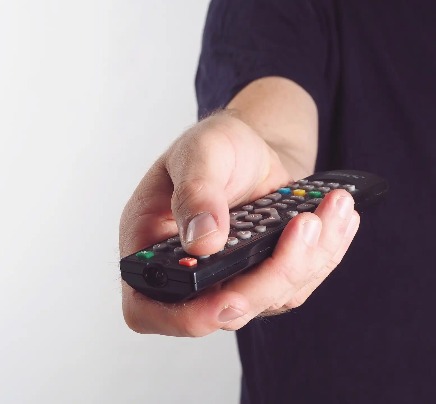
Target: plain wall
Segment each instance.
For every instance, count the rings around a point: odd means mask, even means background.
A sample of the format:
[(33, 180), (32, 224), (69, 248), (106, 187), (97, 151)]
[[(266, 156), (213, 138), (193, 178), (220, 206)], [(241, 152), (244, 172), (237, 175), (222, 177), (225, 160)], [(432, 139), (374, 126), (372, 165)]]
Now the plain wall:
[(146, 170), (171, 141), (197, 119), (193, 84), (208, 0), (169, 1), (155, 0), (86, 0), (50, 1), (14, 0), (0, 2), (0, 131), (1, 238), (0, 259), (0, 403), (237, 403), (239, 394), (240, 369), (234, 334), (223, 331), (202, 339), (183, 339), (135, 334), (126, 327), (122, 317), (118, 253), (118, 222), (124, 204)]

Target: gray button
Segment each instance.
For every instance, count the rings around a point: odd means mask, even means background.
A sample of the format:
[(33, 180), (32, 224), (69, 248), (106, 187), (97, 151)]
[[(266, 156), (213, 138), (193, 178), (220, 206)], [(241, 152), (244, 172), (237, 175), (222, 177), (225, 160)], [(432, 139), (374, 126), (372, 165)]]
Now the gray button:
[(300, 184), (296, 183), (292, 183), (294, 184), (291, 184), (288, 186), (292, 189), (298, 189), (300, 188)]
[[(296, 200), (290, 199), (284, 199), (283, 198), (282, 203), (284, 203), (288, 205), (296, 205), (298, 202)], [(304, 201), (304, 198), (303, 199)]]
[(240, 232), (236, 232), (238, 233), (236, 234), (239, 239), (243, 240), (251, 238), (252, 234), (250, 231), (238, 231)]
[(169, 238), (167, 241), (167, 243), (172, 245), (176, 244), (180, 244), (180, 237), (178, 236), (174, 236), (176, 237)]
[(239, 240), (235, 237), (229, 237), (227, 241), (227, 246), (233, 246), (237, 244), (238, 244)]
[(279, 217), (269, 217), (264, 219), (259, 222), (262, 226), (263, 225), (267, 226), (277, 224), (281, 222), (281, 218)]
[(266, 195), (265, 198), (270, 199), (273, 201), (277, 202), (278, 201), (282, 198), (282, 195), (279, 193), (271, 193), (273, 194)]
[(252, 228), (254, 225), (252, 222), (238, 221), (234, 222), (232, 222), (232, 227), (235, 229), (240, 230), (244, 230)]
[(250, 212), (254, 210), (254, 207), (251, 205), (246, 205), (242, 206), (242, 209), (245, 211)]
[(323, 186), (324, 184), (324, 182), (322, 181), (312, 181), (311, 184), (317, 187)]
[(288, 207), (286, 203), (276, 203), (270, 206), (273, 208), (280, 209), (286, 209)]
[(308, 180), (304, 179), (301, 179), (297, 181), (299, 183), (297, 184), (306, 185), (308, 182)]
[(340, 184), (339, 183), (335, 183), (332, 182), (328, 183), (327, 182), (326, 186), (334, 189), (338, 188)]
[(265, 225), (258, 225), (260, 226), (256, 226), (255, 229), (256, 232), (261, 233), (265, 232), (267, 228), (266, 227)]
[(291, 217), (292, 218), (298, 215), (299, 212), (297, 211), (290, 211), (286, 212), (287, 216)]
[(259, 199), (254, 202), (255, 204), (255, 205), (263, 207), (263, 206), (267, 206), (271, 204), (272, 204), (273, 201), (270, 199), (263, 198)]
[(181, 247), (177, 247), (175, 248), (174, 249), (174, 253), (177, 254), (186, 254), (183, 248)]
[(267, 214), (270, 216), (258, 222), (261, 225), (269, 225), (276, 224), (281, 222), (281, 219), (276, 209), (272, 208), (264, 208), (262, 209), (257, 209), (256, 208), (255, 213)]
[(351, 193), (351, 192), (355, 192), (356, 190), (355, 185), (347, 184), (340, 188), (342, 188), (346, 190)]
[(248, 212), (244, 210), (240, 211), (233, 211), (229, 213), (230, 219), (234, 219), (236, 220), (246, 216), (247, 214), (248, 216)]
[(307, 203), (304, 203), (297, 206), (297, 210), (301, 212), (311, 211), (315, 209), (315, 205)]
[(310, 204), (318, 205), (322, 202), (323, 198), (314, 198), (309, 200), (306, 202)]
[(319, 186), (318, 191), (325, 193), (326, 193), (330, 192), (331, 188), (327, 187), (320, 187)]
[(303, 190), (310, 191), (314, 189), (316, 187), (313, 185), (305, 185), (301, 187)]
[(164, 243), (159, 243), (161, 244), (157, 244), (153, 246), (153, 250), (156, 251), (163, 251), (167, 249), (168, 248), (168, 244)]
[(237, 211), (235, 212), (230, 212), (230, 226), (231, 226), (238, 229), (242, 229), (251, 228), (252, 224), (250, 225), (249, 223), (240, 221), (237, 219), (240, 219), (248, 215), (248, 211)]
[(261, 220), (262, 219), (262, 215), (260, 214), (250, 214), (246, 216), (245, 216), (244, 220), (246, 221), (257, 222)]
[(304, 202), (305, 200), (306, 199), (302, 196), (293, 196), (289, 198), (292, 200), (293, 200), (297, 202)]

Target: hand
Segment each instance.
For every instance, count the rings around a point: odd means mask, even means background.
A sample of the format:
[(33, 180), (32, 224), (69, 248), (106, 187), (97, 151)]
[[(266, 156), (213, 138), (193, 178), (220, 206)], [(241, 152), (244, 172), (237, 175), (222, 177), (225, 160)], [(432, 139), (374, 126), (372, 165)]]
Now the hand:
[[(286, 184), (291, 179), (275, 153), (247, 124), (223, 112), (204, 120), (183, 134), (146, 174), (124, 209), (120, 226), (120, 248), (122, 257), (128, 255), (146, 246), (173, 236), (179, 230), (184, 250), (194, 255), (213, 254), (220, 250), (227, 240), (229, 229), (228, 208), (256, 199)], [(272, 256), (259, 265), (187, 302), (176, 304), (166, 304), (149, 299), (123, 282), (123, 312), (128, 326), (139, 333), (154, 333), (178, 336), (202, 336), (220, 329), (237, 330), (256, 316), (276, 314), (301, 305), (342, 259), (358, 228), (360, 218), (353, 208), (353, 200), (346, 191), (336, 190), (327, 195), (314, 213), (303, 213), (291, 220), (283, 232)]]

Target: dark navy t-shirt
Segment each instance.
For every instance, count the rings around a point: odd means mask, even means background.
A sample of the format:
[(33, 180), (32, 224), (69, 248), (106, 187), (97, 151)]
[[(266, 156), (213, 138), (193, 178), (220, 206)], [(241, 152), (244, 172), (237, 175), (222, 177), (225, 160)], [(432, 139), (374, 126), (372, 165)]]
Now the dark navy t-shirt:
[(315, 100), (319, 113), (319, 151), (316, 170), (345, 168), (367, 170), (388, 178), (391, 192), (384, 202), (363, 214), (360, 230), (342, 263), (302, 306), (286, 314), (266, 319), (255, 319), (237, 333), (243, 370), (242, 403), (436, 403), (436, 225), (436, 0), (214, 0), (211, 4), (206, 24), (196, 83), (200, 116), (225, 106), (237, 92), (254, 79), (274, 75), (286, 77), (300, 84)]

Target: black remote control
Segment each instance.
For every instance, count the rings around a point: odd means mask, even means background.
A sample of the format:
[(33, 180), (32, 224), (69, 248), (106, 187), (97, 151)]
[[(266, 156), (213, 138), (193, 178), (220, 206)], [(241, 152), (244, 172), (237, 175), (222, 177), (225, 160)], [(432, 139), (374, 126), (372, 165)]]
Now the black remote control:
[(355, 199), (355, 208), (359, 213), (366, 206), (380, 199), (387, 191), (388, 185), (385, 180), (373, 174), (351, 170), (334, 170), (315, 174), (291, 184), (248, 204), (236, 207), (230, 210), (230, 230), (227, 242), (223, 250), (210, 256), (193, 256), (185, 252), (181, 246), (179, 237), (175, 236), (123, 258), (120, 263), (122, 279), (136, 290), (153, 299), (165, 302), (177, 302), (192, 298), (201, 291), (242, 271), (260, 262), (270, 256), (283, 229), (290, 220), (301, 212), (313, 212), (326, 194), (332, 190), (340, 188), (347, 190)]

